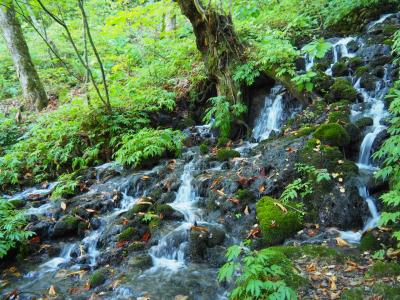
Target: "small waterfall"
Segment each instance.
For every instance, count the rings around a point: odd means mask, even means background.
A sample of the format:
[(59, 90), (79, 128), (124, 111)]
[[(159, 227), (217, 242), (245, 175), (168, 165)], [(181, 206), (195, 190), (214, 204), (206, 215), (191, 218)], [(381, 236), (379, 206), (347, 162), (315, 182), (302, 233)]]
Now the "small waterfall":
[(306, 71), (308, 71), (312, 69), (315, 63), (315, 57), (313, 56), (311, 56), (308, 54), (305, 55), (306, 67)]
[(368, 31), (374, 28), (375, 26), (384, 22), (390, 17), (396, 15), (393, 13), (389, 13), (391, 14), (385, 14), (380, 17), (381, 18), (375, 21), (370, 23), (367, 28)]
[(185, 165), (183, 173), (181, 177), (181, 184), (174, 202), (169, 205), (174, 209), (182, 213), (185, 221), (162, 238), (157, 245), (151, 248), (150, 253), (152, 257), (154, 267), (149, 272), (154, 272), (160, 269), (166, 269), (172, 271), (177, 271), (185, 266), (184, 251), (186, 247), (190, 228), (201, 219), (199, 210), (196, 206), (197, 198), (192, 185), (194, 166), (194, 159), (191, 162)]
[(344, 57), (348, 57), (350, 58), (355, 56), (355, 53), (351, 53), (348, 49), (347, 46), (351, 41), (355, 41), (355, 38), (351, 37), (346, 37), (340, 39), (332, 45), (333, 55), (333, 62), (330, 66), (325, 72), (327, 75), (332, 76), (332, 68), (340, 59)]
[(256, 119), (254, 128), (252, 133), (253, 137), (256, 141), (261, 141), (269, 138), (272, 132), (279, 132), (281, 128), (283, 120), (283, 87), (279, 85), (275, 85), (271, 90), (270, 94), (266, 96), (264, 106), (260, 114), (260, 116)]

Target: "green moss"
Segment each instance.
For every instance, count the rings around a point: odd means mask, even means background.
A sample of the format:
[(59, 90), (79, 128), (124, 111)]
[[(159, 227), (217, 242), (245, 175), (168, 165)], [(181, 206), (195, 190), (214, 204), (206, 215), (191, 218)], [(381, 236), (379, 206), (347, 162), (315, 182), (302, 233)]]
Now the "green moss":
[(364, 300), (364, 293), (362, 288), (354, 288), (350, 290), (345, 290), (341, 296), (340, 300)]
[(332, 75), (335, 77), (345, 76), (348, 73), (348, 69), (346, 63), (342, 62), (337, 62), (339, 63), (334, 64), (332, 68)]
[(375, 251), (380, 249), (381, 247), (380, 243), (379, 242), (371, 232), (367, 232), (369, 233), (364, 234), (360, 242), (359, 249), (362, 251)]
[[(264, 197), (257, 202), (256, 209), (257, 217), (259, 221), (262, 233), (264, 245), (270, 246), (280, 244), (286, 239), (290, 237), (302, 228), (301, 217), (299, 213), (289, 208), (287, 213), (284, 212), (275, 204), (280, 202), (270, 197)], [(290, 203), (291, 207), (296, 205), (294, 203)]]
[(160, 204), (156, 206), (156, 213), (160, 215), (162, 214), (163, 216), (167, 218), (172, 215), (173, 215), (175, 211), (174, 210), (170, 205), (166, 204)]
[(391, 286), (386, 284), (380, 283), (376, 283), (371, 291), (375, 294), (383, 297), (383, 299), (394, 300), (399, 300), (400, 298), (400, 285), (398, 284)]
[(295, 137), (300, 137), (309, 135), (314, 132), (315, 128), (316, 127), (314, 127), (305, 126), (301, 128), (295, 133)]
[(217, 142), (217, 146), (219, 147), (223, 147), (229, 142), (229, 138), (225, 137), (219, 137)]
[(342, 147), (348, 145), (350, 141), (350, 137), (344, 128), (340, 125), (331, 123), (332, 124), (324, 124), (318, 127), (314, 134), (314, 137), (318, 139), (322, 142), (331, 146), (337, 146)]
[(398, 263), (394, 262), (384, 262), (378, 261), (368, 270), (367, 275), (372, 277), (379, 278), (388, 277), (399, 276), (400, 274), (400, 266)]
[(159, 218), (154, 218), (150, 221), (149, 225), (149, 229), (152, 234), (160, 227), (161, 222)]
[(129, 227), (124, 230), (118, 235), (118, 241), (128, 241), (132, 239), (135, 233), (135, 229), (133, 227)]
[(349, 123), (344, 126), (344, 127), (346, 131), (350, 137), (350, 141), (352, 142), (356, 142), (360, 140), (361, 138), (361, 130), (356, 125), (352, 123)]
[(62, 221), (67, 227), (72, 228), (78, 227), (80, 220), (78, 217), (72, 216), (69, 215), (69, 216), (64, 217)]
[(365, 74), (369, 72), (369, 67), (367, 66), (361, 66), (357, 68), (355, 72), (356, 77), (360, 77)]
[(328, 122), (331, 123), (336, 123), (345, 124), (350, 122), (350, 118), (347, 112), (343, 111), (335, 111), (328, 114)]
[(255, 197), (254, 193), (246, 189), (241, 189), (236, 192), (236, 199), (237, 197), (240, 201), (240, 203), (244, 203), (247, 204), (255, 201), (256, 197)]
[(23, 207), (24, 207), (26, 202), (23, 200), (17, 199), (12, 200), (8, 201), (17, 209), (19, 209)]
[(342, 100), (349, 100), (350, 102), (354, 102), (357, 100), (357, 96), (358, 92), (355, 89), (347, 80), (339, 78), (335, 81), (330, 90), (330, 96), (333, 101)]
[(362, 118), (361, 118), (355, 122), (355, 125), (361, 129), (363, 129), (368, 126), (372, 126), (373, 124), (373, 119), (369, 117), (364, 117)]
[(199, 148), (200, 148), (200, 153), (204, 155), (209, 153), (209, 148), (207, 144), (206, 143), (202, 143)]
[(97, 287), (103, 284), (106, 280), (105, 271), (101, 270), (97, 270), (99, 271), (95, 271), (91, 276), (89, 280), (90, 286), (93, 288)]
[(128, 248), (128, 251), (133, 252), (140, 251), (144, 249), (145, 248), (145, 244), (142, 242), (136, 241), (132, 243), (131, 243)]
[(357, 56), (356, 57), (350, 58), (348, 62), (348, 66), (352, 69), (357, 69), (363, 65), (364, 63), (363, 59)]
[(288, 258), (293, 259), (306, 255), (311, 257), (326, 258), (333, 258), (335, 259), (341, 256), (335, 249), (325, 246), (319, 245), (305, 245), (303, 246), (275, 246), (270, 248), (285, 254)]
[(219, 149), (217, 153), (217, 159), (220, 161), (229, 161), (231, 158), (240, 157), (240, 153), (234, 150), (230, 149)]

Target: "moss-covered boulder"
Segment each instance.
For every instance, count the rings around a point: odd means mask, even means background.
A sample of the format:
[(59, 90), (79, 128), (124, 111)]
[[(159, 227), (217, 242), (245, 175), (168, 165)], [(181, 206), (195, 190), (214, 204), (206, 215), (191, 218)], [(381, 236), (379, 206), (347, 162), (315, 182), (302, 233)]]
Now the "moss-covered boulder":
[(227, 149), (219, 149), (217, 153), (217, 159), (220, 161), (228, 161), (233, 158), (238, 157), (240, 157), (240, 153), (239, 152), (232, 149), (225, 148)]
[(353, 70), (355, 70), (363, 65), (364, 63), (363, 59), (357, 56), (356, 57), (350, 58), (348, 62), (348, 67)]
[[(256, 208), (257, 218), (259, 222), (262, 233), (262, 241), (263, 245), (268, 246), (276, 245), (282, 243), (286, 239), (292, 236), (302, 228), (301, 215), (292, 209), (288, 208), (287, 211), (283, 211), (279, 205), (284, 205), (277, 200), (270, 197), (264, 197), (258, 201)], [(295, 206), (295, 203), (290, 203), (290, 206)]]
[(373, 119), (369, 117), (365, 117), (361, 118), (355, 122), (355, 125), (362, 130), (366, 128), (364, 127), (371, 126), (373, 125)]
[(255, 201), (256, 197), (252, 191), (245, 189), (241, 189), (236, 192), (236, 198), (239, 199), (240, 203), (243, 204), (249, 204)]
[(350, 122), (350, 118), (348, 113), (345, 111), (335, 111), (328, 114), (328, 121), (329, 123), (333, 123), (346, 124)]
[(67, 216), (66, 216), (61, 219), (55, 224), (52, 236), (56, 238), (59, 237), (63, 237), (76, 235), (78, 232), (80, 220), (78, 217), (70, 215), (69, 215)]
[(24, 200), (20, 199), (15, 199), (13, 200), (9, 200), (9, 201), (14, 207), (14, 208), (18, 209), (23, 208), (26, 204), (26, 202)]
[(145, 243), (139, 241), (135, 241), (129, 245), (127, 249), (128, 249), (129, 252), (135, 252), (144, 250), (145, 246)]
[(106, 272), (103, 270), (97, 270), (90, 276), (89, 281), (90, 287), (93, 288), (97, 287), (105, 283), (106, 279)]
[(348, 67), (347, 66), (345, 62), (338, 62), (332, 66), (332, 75), (335, 77), (347, 76), (349, 73)]
[(361, 131), (359, 128), (359, 127), (352, 123), (349, 123), (344, 126), (344, 127), (350, 138), (350, 142), (352, 142), (356, 143), (360, 141), (361, 137)]
[[(330, 76), (329, 76), (322, 71), (318, 72), (317, 71), (317, 75), (314, 79), (315, 91), (320, 94), (324, 96), (328, 94), (334, 82), (333, 78)], [(324, 72), (326, 69), (325, 67)]]
[(351, 102), (355, 102), (357, 99), (358, 92), (357, 91), (347, 80), (340, 78), (336, 80), (335, 81), (330, 90), (330, 98), (332, 102), (338, 101), (341, 100), (347, 100)]
[(360, 77), (369, 72), (370, 68), (367, 66), (362, 66), (358, 67), (355, 71), (355, 75), (356, 77)]
[(135, 235), (135, 229), (133, 227), (129, 227), (124, 230), (118, 235), (118, 241), (126, 241), (133, 240)]
[(374, 91), (376, 87), (376, 83), (377, 79), (376, 77), (368, 73), (365, 73), (361, 76), (360, 83), (361, 88), (363, 88), (369, 91)]
[(327, 123), (329, 124), (324, 124), (318, 127), (314, 134), (314, 137), (318, 139), (325, 144), (332, 146), (344, 147), (344, 146), (348, 145), (350, 141), (350, 137), (347, 132), (341, 125), (334, 123)]
[(160, 204), (156, 206), (156, 213), (160, 215), (161, 218), (169, 220), (180, 220), (184, 218), (183, 214), (173, 209), (170, 205), (166, 204)]
[(380, 243), (377, 238), (377, 237), (373, 236), (375, 235), (371, 232), (367, 232), (367, 233), (363, 235), (360, 242), (359, 249), (362, 251), (375, 251), (380, 249), (381, 247)]
[(152, 266), (152, 259), (150, 255), (146, 254), (141, 254), (143, 255), (137, 255), (131, 258), (128, 262), (129, 266), (142, 269), (146, 269)]

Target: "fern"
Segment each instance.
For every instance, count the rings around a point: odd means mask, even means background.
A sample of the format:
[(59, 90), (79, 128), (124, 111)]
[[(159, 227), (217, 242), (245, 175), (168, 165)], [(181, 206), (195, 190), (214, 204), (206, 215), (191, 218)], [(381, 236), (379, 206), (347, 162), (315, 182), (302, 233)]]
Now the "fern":
[(25, 217), (23, 212), (16, 210), (12, 204), (6, 200), (0, 198), (0, 259), (7, 255), (8, 252), (19, 245), (24, 243), (34, 234), (33, 232), (24, 230), (26, 223)]
[(122, 135), (122, 142), (118, 145), (119, 149), (115, 152), (115, 157), (118, 162), (125, 165), (137, 166), (144, 160), (152, 158), (160, 157), (168, 151), (175, 152), (177, 155), (181, 151), (183, 136), (180, 131), (174, 131), (171, 129), (158, 130), (154, 129), (145, 128), (134, 134)]
[(298, 298), (295, 293), (282, 279), (286, 275), (281, 266), (276, 264), (275, 254), (267, 249), (260, 251), (252, 251), (243, 245), (235, 245), (228, 248), (226, 255), (228, 262), (219, 269), (218, 280), (221, 282), (225, 281), (230, 282), (235, 276), (235, 287), (232, 291), (229, 296), (231, 300), (246, 299), (266, 299), (293, 300)]
[[(400, 231), (397, 223), (400, 221), (400, 141), (400, 80), (399, 80), (386, 98), (391, 102), (390, 105), (389, 110), (391, 114), (390, 121), (390, 126), (388, 130), (390, 137), (385, 141), (381, 147), (373, 156), (376, 159), (383, 159), (383, 166), (376, 174), (376, 178), (383, 180), (389, 180), (391, 190), (381, 196), (381, 200), (385, 204), (386, 210), (381, 214), (379, 222), (380, 226), (394, 226), (395, 230), (393, 235), (400, 243)], [(400, 58), (400, 29), (395, 35), (394, 51), (393, 51), (397, 58)]]

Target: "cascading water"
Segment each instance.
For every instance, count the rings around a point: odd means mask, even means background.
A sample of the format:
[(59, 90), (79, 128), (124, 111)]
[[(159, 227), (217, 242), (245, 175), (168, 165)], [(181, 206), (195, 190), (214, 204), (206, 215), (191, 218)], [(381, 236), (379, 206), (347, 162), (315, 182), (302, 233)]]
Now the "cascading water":
[(272, 132), (279, 132), (281, 128), (283, 121), (283, 88), (281, 85), (277, 85), (272, 88), (270, 93), (266, 97), (264, 106), (259, 116), (256, 120), (252, 135), (254, 139), (258, 142), (269, 138)]
[(159, 243), (150, 250), (153, 262), (153, 268), (149, 271), (152, 272), (156, 271), (159, 269), (167, 269), (172, 271), (176, 271), (185, 266), (184, 253), (185, 247), (187, 243), (189, 230), (195, 223), (200, 221), (201, 218), (199, 210), (196, 206), (197, 198), (192, 186), (192, 174), (194, 170), (194, 160), (185, 165), (183, 173), (181, 177), (181, 184), (176, 197), (175, 201), (170, 204), (171, 207), (184, 215), (184, 221), (160, 240)]
[(337, 41), (333, 43), (332, 47), (333, 53), (333, 61), (331, 65), (326, 71), (325, 73), (330, 76), (332, 76), (332, 68), (341, 58), (345, 58), (346, 57), (350, 58), (355, 56), (355, 54), (348, 50), (347, 46), (351, 41), (355, 41), (356, 40), (352, 37), (345, 37), (347, 38), (342, 38)]

